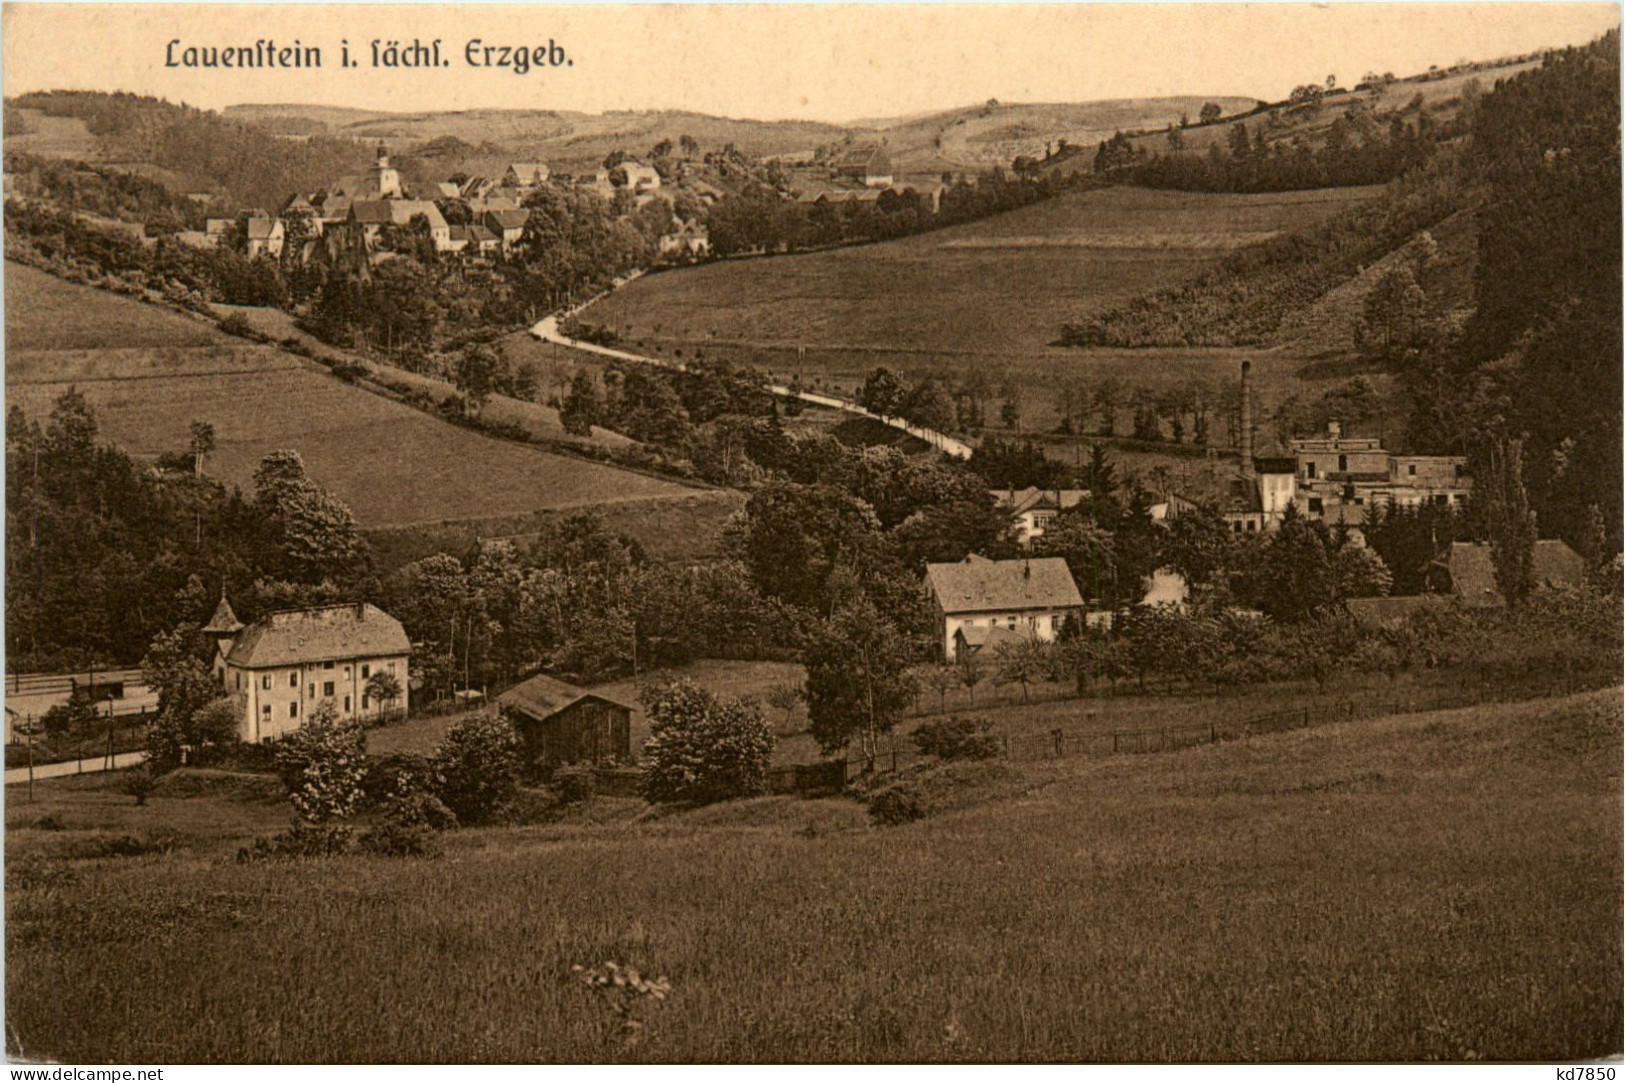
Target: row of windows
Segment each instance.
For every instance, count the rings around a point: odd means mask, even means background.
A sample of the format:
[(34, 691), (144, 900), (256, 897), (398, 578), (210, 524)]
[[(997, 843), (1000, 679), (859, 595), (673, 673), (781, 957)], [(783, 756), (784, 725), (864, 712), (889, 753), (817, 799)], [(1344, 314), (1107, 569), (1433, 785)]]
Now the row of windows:
[[(299, 718), (299, 701), (291, 701), (288, 705), (288, 718)], [(262, 717), (269, 720), (272, 716), (272, 705), (267, 703), (262, 705)], [(370, 696), (364, 694), (361, 698), (361, 708), (364, 712), (370, 709)], [(344, 696), (342, 710), (345, 714), (351, 711), (351, 696)], [(328, 698), (331, 698), (332, 683), (328, 683), (325, 687), (329, 689)]]
[[(298, 688), (300, 670), (293, 670), (288, 673), (288, 688)], [(270, 690), (273, 686), (273, 674), (268, 672), (261, 676), (261, 686), (263, 690)], [(360, 665), (359, 676), (363, 681), (371, 676), (371, 663)], [(332, 697), (334, 682), (326, 682), (324, 686), (326, 690), (325, 695)], [(394, 662), (385, 663), (387, 672), (394, 674), (396, 666)], [(235, 680), (239, 691), (243, 686), (243, 677), (240, 672)], [(335, 665), (331, 660), (323, 664), (324, 669), (333, 669)], [(344, 676), (348, 677), (351, 669), (347, 664), (344, 668)], [(314, 695), (315, 684), (311, 684), (311, 694)]]

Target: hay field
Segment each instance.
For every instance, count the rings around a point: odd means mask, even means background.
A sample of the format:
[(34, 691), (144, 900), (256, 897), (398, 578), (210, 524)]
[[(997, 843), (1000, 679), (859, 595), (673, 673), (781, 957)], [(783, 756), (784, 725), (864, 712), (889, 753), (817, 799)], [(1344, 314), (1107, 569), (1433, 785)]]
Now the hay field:
[(6, 265), (7, 390), (9, 402), (43, 419), (57, 394), (76, 385), (97, 409), (104, 435), (137, 457), (184, 449), (192, 420), (213, 422), (220, 446), (208, 461), (210, 475), (247, 489), (259, 458), (272, 449), (298, 449), (312, 474), (352, 507), (364, 527), (380, 527), (519, 514), (540, 510), (688, 496), (695, 490), (677, 483), (545, 452), (462, 429), (338, 380), (273, 348), (248, 346), (205, 325), (128, 299), (62, 281), (27, 267)]
[[(246, 866), (228, 860), (238, 839), (285, 825), (285, 806), (226, 779), (183, 778), (143, 809), (92, 778), (41, 784), (39, 804), (7, 800), (7, 1035), (13, 1052), (74, 1062), (217, 1061), (1262, 1061), (1577, 1060), (1616, 1055), (1621, 1043), (1621, 702), (1618, 688), (1564, 699), (1376, 719), (1168, 754), (953, 770), (936, 781), (948, 811), (905, 828), (869, 828), (852, 803), (769, 798), (650, 818), (635, 803), (601, 800), (552, 824), (457, 832), (440, 861), (358, 857)], [(609, 960), (671, 979), (671, 997), (642, 1009), (635, 1043), (569, 969)], [(101, 839), (178, 831), (173, 852), (129, 858), (96, 856)]]

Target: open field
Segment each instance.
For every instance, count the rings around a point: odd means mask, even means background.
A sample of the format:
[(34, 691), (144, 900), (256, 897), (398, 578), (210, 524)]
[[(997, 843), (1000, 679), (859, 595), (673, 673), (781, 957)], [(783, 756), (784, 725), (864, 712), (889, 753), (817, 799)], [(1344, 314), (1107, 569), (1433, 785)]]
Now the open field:
[[(250, 347), (196, 322), (134, 301), (59, 280), (27, 267), (6, 265), (7, 382), (10, 401), (43, 420), (53, 399), (69, 386), (78, 386), (96, 409), (105, 435), (135, 456), (149, 456), (185, 448), (191, 420), (208, 420), (216, 426), (220, 446), (207, 463), (212, 477), (248, 488), (258, 459), (272, 449), (292, 447), (301, 453), (312, 475), (349, 504), (365, 527), (480, 519), (535, 511), (688, 496), (696, 490), (673, 482), (545, 452), (463, 429), (352, 386), (270, 347)], [(116, 364), (98, 356), (108, 349), (118, 351)], [(135, 359), (126, 351), (146, 348), (152, 352)]]
[[(970, 805), (905, 828), (869, 829), (848, 802), (761, 799), (648, 820), (629, 802), (600, 801), (559, 824), (457, 832), (439, 862), (357, 857), (251, 866), (222, 862), (236, 839), (283, 823), (284, 806), (221, 779), (192, 779), (141, 809), (91, 779), (41, 784), (36, 806), (7, 801), (7, 1031), (13, 1052), (78, 1061), (944, 1060), (1570, 1060), (1616, 1055), (1621, 1043), (1620, 694), (1618, 688), (1564, 699), (1363, 721), (1162, 755), (988, 767), (948, 773)], [(636, 1044), (622, 1042), (611, 1013), (569, 974), (608, 959), (671, 978), (671, 997), (644, 1010)], [(173, 852), (130, 858), (98, 856), (104, 837), (176, 832)]]
[(1180, 350), (1076, 350), (1052, 346), (1063, 323), (1201, 272), (1237, 246), (1277, 232), (1306, 228), (1374, 196), (1376, 189), (1344, 189), (1265, 195), (1218, 195), (1115, 188), (1072, 194), (975, 223), (895, 241), (810, 254), (730, 261), (646, 276), (587, 309), (583, 318), (615, 329), (630, 348), (666, 357), (704, 355), (757, 364), (784, 378), (798, 373), (809, 385), (849, 394), (876, 365), (885, 365), (915, 378), (934, 373), (957, 379), (979, 372), (995, 387), (1008, 379), (1022, 388), (1024, 428), (1048, 430), (1059, 420), (1054, 404), (1061, 388), (1112, 375), (1132, 385), (1159, 386), (1197, 374), (1233, 380), (1243, 357), (1253, 358), (1260, 406), (1305, 387), (1296, 375), (1309, 358), (1298, 351)]

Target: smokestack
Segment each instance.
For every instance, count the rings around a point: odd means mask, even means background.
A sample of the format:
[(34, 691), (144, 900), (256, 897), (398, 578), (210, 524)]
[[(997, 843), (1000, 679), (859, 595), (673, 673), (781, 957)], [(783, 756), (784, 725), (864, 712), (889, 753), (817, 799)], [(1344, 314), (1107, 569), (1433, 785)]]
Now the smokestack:
[(1251, 478), (1254, 474), (1254, 454), (1252, 409), (1250, 379), (1250, 361), (1243, 360), (1241, 368), (1240, 439), (1241, 471), (1244, 477)]

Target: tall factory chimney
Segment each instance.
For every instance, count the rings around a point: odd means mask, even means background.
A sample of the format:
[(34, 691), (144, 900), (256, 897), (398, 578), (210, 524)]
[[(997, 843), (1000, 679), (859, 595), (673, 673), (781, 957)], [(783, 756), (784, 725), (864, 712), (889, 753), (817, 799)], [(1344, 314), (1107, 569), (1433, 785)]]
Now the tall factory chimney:
[(1254, 477), (1254, 441), (1250, 375), (1251, 361), (1243, 360), (1241, 368), (1240, 438), (1241, 473), (1245, 477), (1250, 478)]

